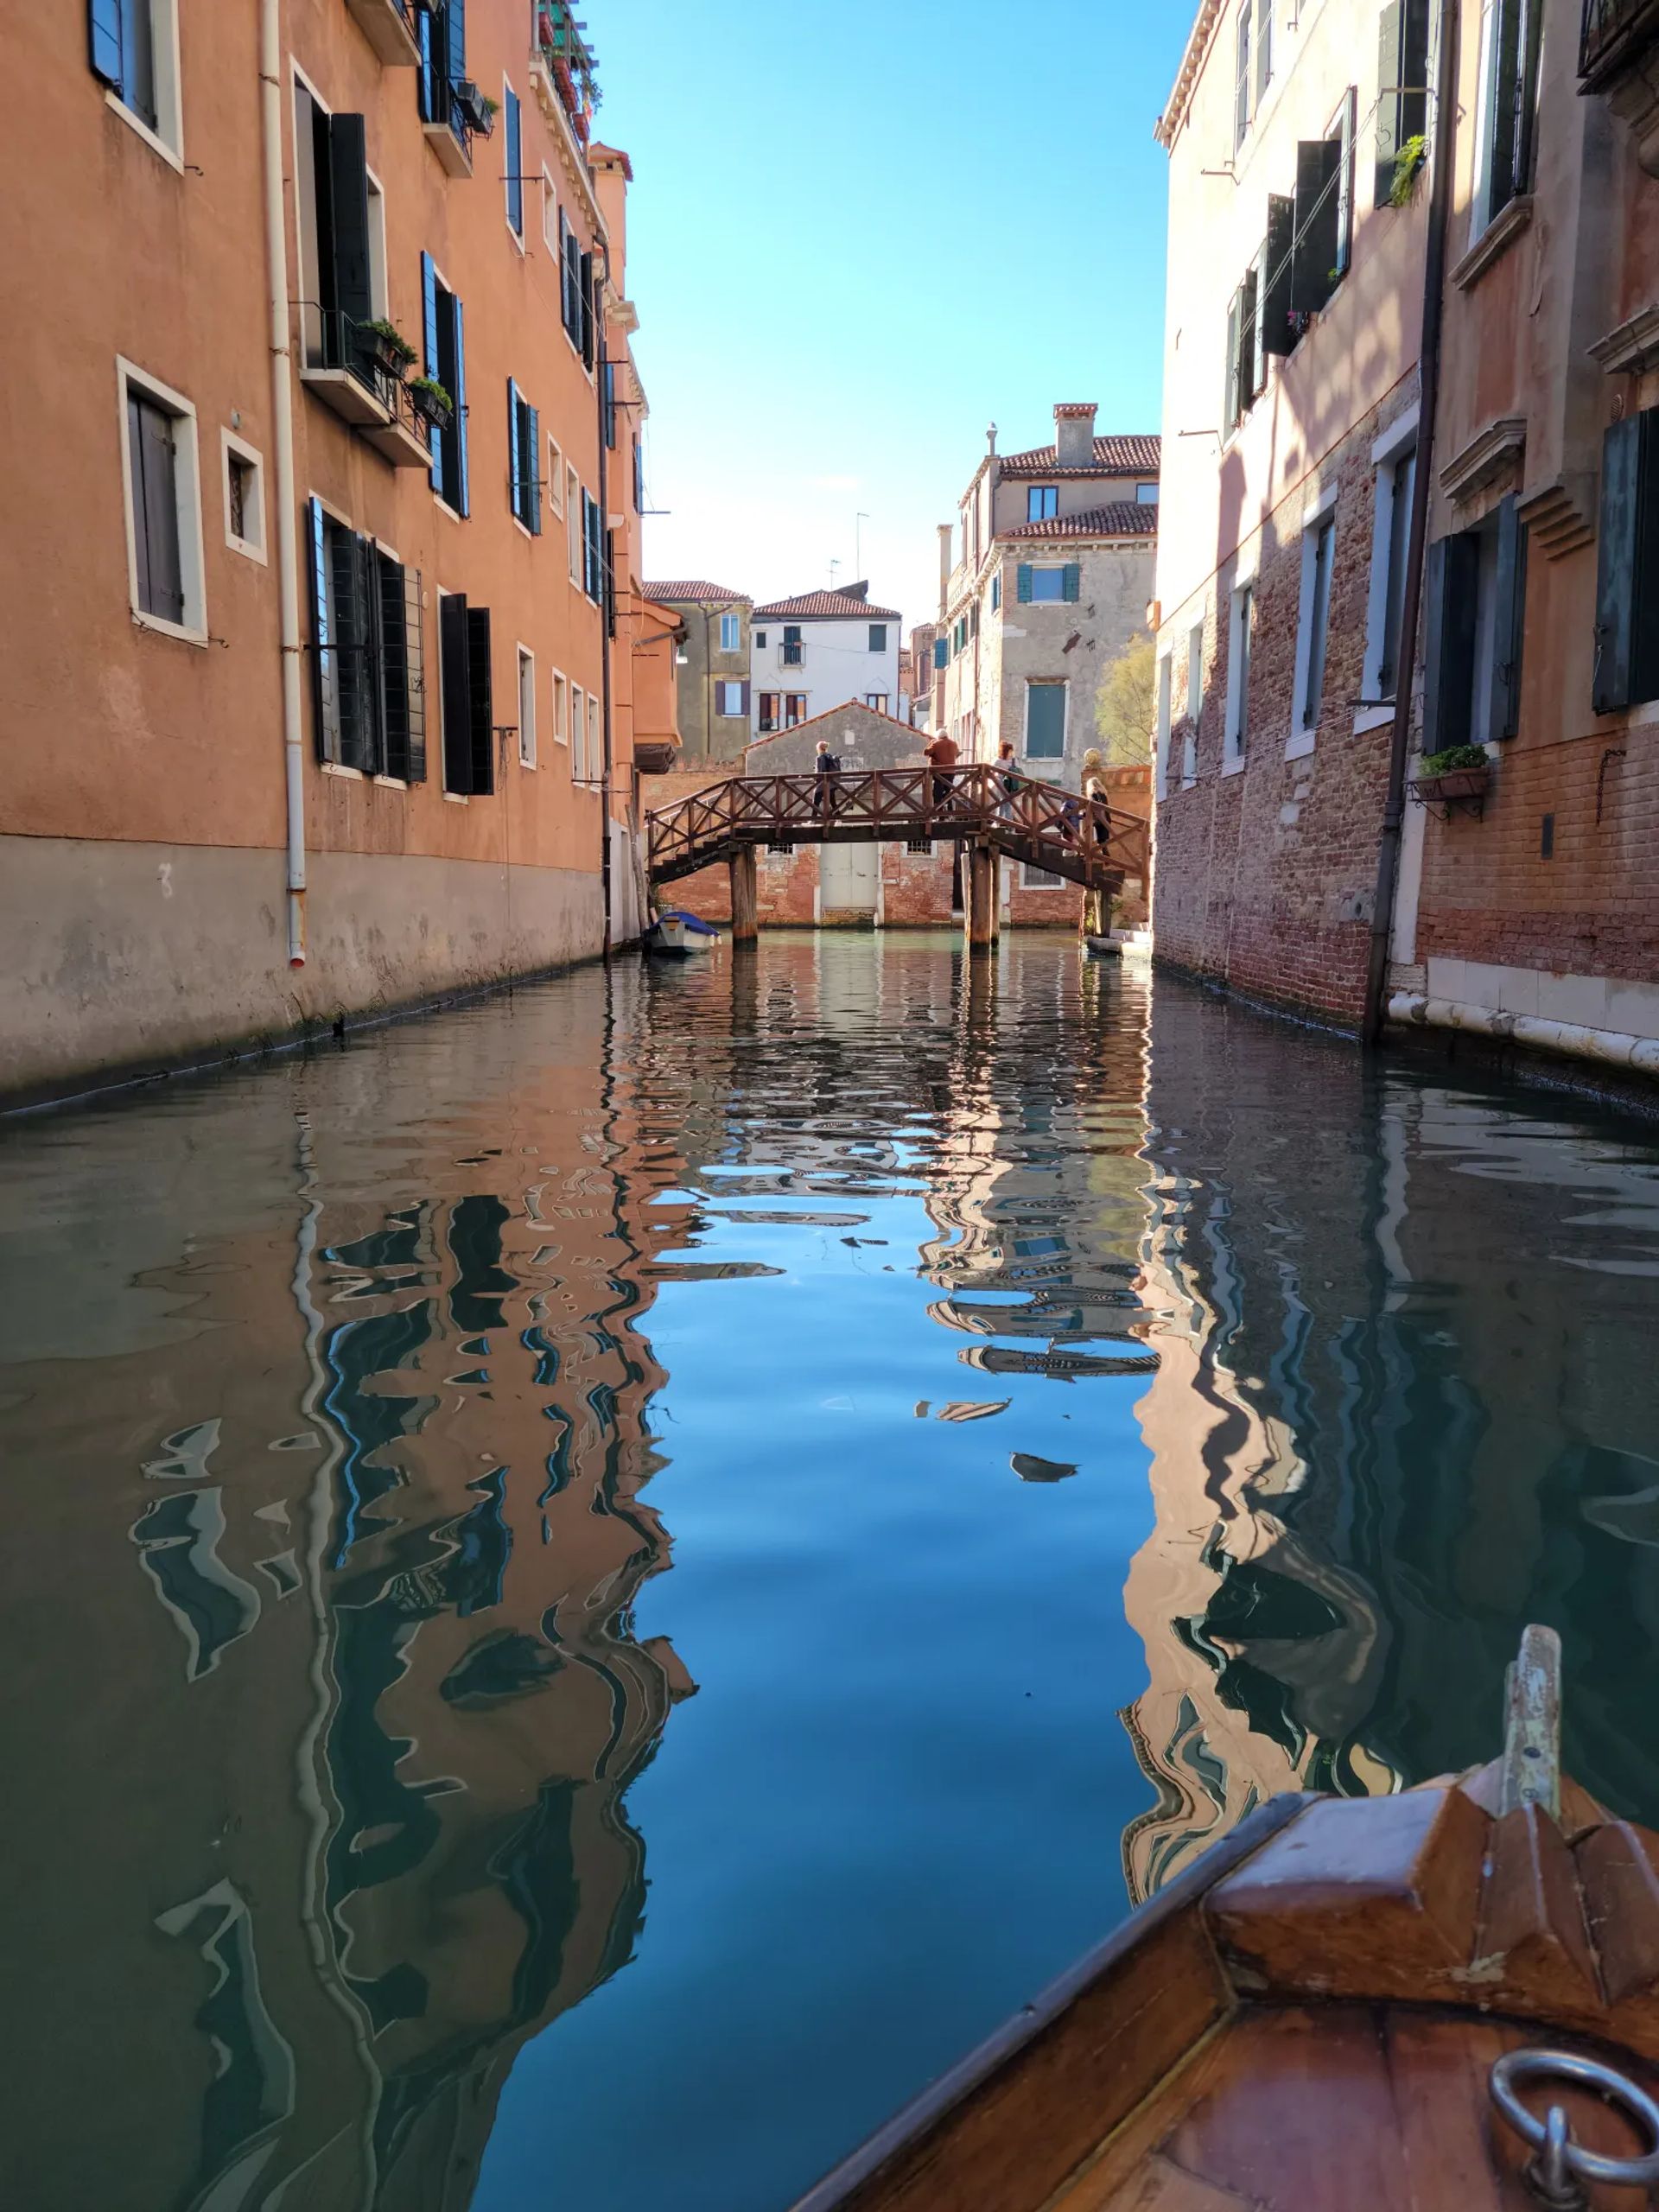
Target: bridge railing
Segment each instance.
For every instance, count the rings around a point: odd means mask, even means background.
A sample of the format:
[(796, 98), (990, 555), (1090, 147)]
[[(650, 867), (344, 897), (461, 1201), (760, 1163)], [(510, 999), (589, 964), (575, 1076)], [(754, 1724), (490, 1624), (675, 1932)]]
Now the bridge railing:
[(663, 877), (683, 874), (741, 844), (933, 839), (970, 840), (978, 837), (1070, 865), (1059, 871), (1075, 878), (1145, 874), (1147, 826), (1142, 818), (1114, 810), (1109, 804), (990, 763), (946, 769), (927, 766), (820, 775), (813, 772), (728, 779), (649, 816), (652, 874)]

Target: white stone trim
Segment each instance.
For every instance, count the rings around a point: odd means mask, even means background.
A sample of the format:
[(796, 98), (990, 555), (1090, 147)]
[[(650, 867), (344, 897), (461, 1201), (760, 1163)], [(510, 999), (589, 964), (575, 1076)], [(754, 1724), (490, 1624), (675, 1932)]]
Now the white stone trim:
[[(203, 646), (209, 643), (205, 594), (205, 569), (197, 410), (193, 402), (125, 357), (117, 355), (118, 407), (122, 469), (123, 516), (127, 556), (130, 611), (136, 624), (183, 642)], [(186, 620), (178, 624), (146, 611), (139, 605), (133, 505), (132, 458), (129, 434), (127, 394), (133, 385), (170, 410), (181, 426), (176, 481), (181, 573)]]

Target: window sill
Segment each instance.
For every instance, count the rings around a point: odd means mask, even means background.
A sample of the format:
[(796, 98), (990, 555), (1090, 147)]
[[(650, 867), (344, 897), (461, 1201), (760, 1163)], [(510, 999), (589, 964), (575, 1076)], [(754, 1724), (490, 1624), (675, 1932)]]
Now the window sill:
[(444, 803), (464, 806), (470, 804), (469, 795), (452, 792), (446, 790), (442, 794)]
[(321, 772), (325, 776), (360, 782), (366, 780), (364, 772), (346, 764), (329, 761), (320, 763)]
[(522, 232), (515, 229), (510, 217), (505, 217), (505, 223), (510, 239), (521, 257), (526, 256), (528, 251), (525, 236)]
[(1312, 756), (1316, 750), (1317, 728), (1294, 731), (1286, 741), (1284, 750), (1284, 760), (1290, 761)]
[(130, 609), (135, 626), (181, 643), (205, 649), (211, 641), (205, 627), (177, 623), (134, 607)]
[(516, 513), (511, 517), (515, 528), (521, 536), (534, 543), (537, 533), (532, 531)]
[(439, 513), (452, 522), (460, 524), (464, 518), (441, 494), (434, 493), (434, 505)]
[(383, 774), (377, 774), (372, 779), (376, 785), (382, 787), (400, 791), (407, 791), (410, 787), (407, 779)]
[(184, 168), (181, 155), (122, 100), (114, 91), (106, 89), (105, 95), (106, 103), (135, 133), (176, 173), (182, 175)]
[(1245, 770), (1248, 761), (1248, 754), (1242, 752), (1235, 755), (1224, 757), (1221, 765), (1220, 772), (1224, 778), (1237, 775)]
[(1362, 708), (1356, 712), (1353, 725), (1353, 734), (1361, 735), (1393, 724), (1395, 710), (1393, 702)]
[(227, 532), (226, 540), (227, 548), (251, 562), (263, 566), (268, 565), (268, 555), (264, 544), (257, 542), (241, 539)]
[(533, 759), (526, 759), (521, 754), (518, 760), (518, 765), (521, 770), (532, 772), (536, 772), (538, 766), (538, 762)]
[(1512, 199), (1493, 220), (1451, 271), (1451, 282), (1460, 289), (1468, 291), (1531, 224), (1535, 203), (1532, 194), (1521, 194)]

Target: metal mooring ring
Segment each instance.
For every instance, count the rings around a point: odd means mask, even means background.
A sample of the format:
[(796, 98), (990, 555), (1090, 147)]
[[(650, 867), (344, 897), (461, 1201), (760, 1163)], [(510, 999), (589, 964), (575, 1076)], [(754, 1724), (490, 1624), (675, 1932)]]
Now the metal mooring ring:
[[(1659, 2104), (1624, 2075), (1600, 2063), (1558, 2050), (1535, 2050), (1505, 2053), (1492, 2066), (1489, 2086), (1492, 2103), (1510, 2126), (1540, 2155), (1528, 2168), (1528, 2177), (1545, 2202), (1566, 2205), (1584, 2200), (1574, 2183), (1587, 2181), (1626, 2187), (1650, 2187), (1659, 2180)], [(1546, 2119), (1539, 2119), (1520, 2101), (1519, 2085), (1541, 2077), (1568, 2081), (1587, 2088), (1624, 2111), (1647, 2135), (1650, 2147), (1643, 2156), (1624, 2160), (1592, 2152), (1573, 2141), (1561, 2107), (1551, 2107)]]

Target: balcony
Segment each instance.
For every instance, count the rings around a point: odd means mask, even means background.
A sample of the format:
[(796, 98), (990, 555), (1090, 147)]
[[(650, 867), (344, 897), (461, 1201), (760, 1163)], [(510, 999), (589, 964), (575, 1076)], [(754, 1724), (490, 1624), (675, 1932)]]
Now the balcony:
[(543, 110), (558, 112), (580, 144), (586, 145), (591, 136), (593, 118), (599, 101), (596, 56), (582, 35), (582, 28), (563, 0), (537, 0), (531, 60), (532, 77)]
[(804, 664), (804, 644), (800, 641), (785, 641), (780, 647), (780, 665), (786, 668), (799, 667)]
[(423, 123), (423, 134), (448, 175), (466, 179), (473, 175), (473, 139), (491, 137), (494, 126), (495, 107), (470, 80), (452, 81), (438, 79), (433, 88), (442, 113)]
[(302, 380), (312, 393), (395, 467), (430, 467), (431, 455), (428, 436), (414, 406), (412, 396), (401, 377), (380, 359), (371, 336), (340, 310), (323, 310), (306, 302), (302, 310), (303, 343), (308, 358), (302, 370)]
[(385, 66), (419, 66), (420, 50), (415, 19), (416, 0), (346, 0), (347, 10), (358, 22), (379, 60)]
[(1580, 92), (1605, 94), (1612, 111), (1630, 124), (1636, 139), (1638, 162), (1648, 174), (1659, 176), (1659, 0), (1584, 0), (1579, 62)]

